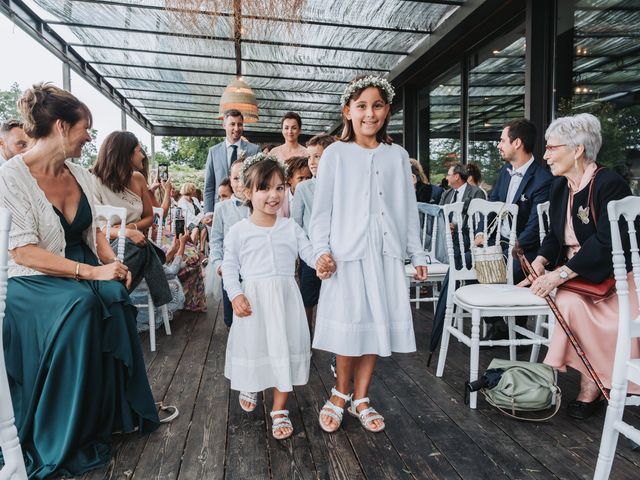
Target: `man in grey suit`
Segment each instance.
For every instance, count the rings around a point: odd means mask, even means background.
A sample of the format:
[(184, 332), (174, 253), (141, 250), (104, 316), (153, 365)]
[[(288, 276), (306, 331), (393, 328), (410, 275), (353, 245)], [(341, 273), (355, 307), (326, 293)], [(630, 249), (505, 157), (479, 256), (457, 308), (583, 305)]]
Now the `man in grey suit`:
[(207, 214), (213, 213), (219, 184), (221, 180), (229, 175), (229, 170), (230, 166), (236, 159), (257, 154), (260, 150), (259, 146), (245, 141), (241, 139), (244, 131), (243, 116), (239, 110), (231, 109), (224, 112), (223, 125), (226, 133), (226, 137), (224, 141), (210, 148), (205, 168), (204, 209)]

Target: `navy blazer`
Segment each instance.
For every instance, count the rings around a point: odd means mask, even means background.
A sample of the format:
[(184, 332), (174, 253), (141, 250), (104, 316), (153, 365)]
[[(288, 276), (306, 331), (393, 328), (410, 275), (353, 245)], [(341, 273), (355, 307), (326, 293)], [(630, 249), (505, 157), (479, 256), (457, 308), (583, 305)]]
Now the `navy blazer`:
[[(602, 169), (596, 176), (593, 188), (593, 204), (595, 212), (589, 207), (588, 196), (590, 184), (574, 195), (573, 206), (571, 214), (574, 231), (581, 247), (574, 257), (567, 261), (564, 237), (569, 195), (568, 183), (565, 177), (555, 178), (552, 183), (550, 195), (550, 230), (537, 253), (550, 261), (549, 269), (566, 263), (567, 267), (585, 279), (595, 282), (601, 282), (613, 274), (611, 232), (607, 208), (609, 201), (621, 199), (631, 195), (630, 187), (620, 175), (610, 169)], [(625, 253), (629, 252), (626, 222), (623, 221), (621, 231)], [(578, 216), (579, 207), (588, 208), (588, 222), (584, 223)], [(627, 258), (628, 270), (630, 265), (629, 258)]]
[[(543, 166), (534, 160), (524, 175), (514, 198), (514, 202), (518, 207), (516, 228), (517, 240), (526, 254), (535, 252), (540, 246), (537, 208), (538, 204), (546, 202), (549, 198), (549, 191), (552, 179), (551, 173)], [(512, 168), (510, 164), (506, 164), (501, 170), (490, 195), (490, 201), (497, 201), (506, 202), (509, 185), (511, 178), (508, 170)]]

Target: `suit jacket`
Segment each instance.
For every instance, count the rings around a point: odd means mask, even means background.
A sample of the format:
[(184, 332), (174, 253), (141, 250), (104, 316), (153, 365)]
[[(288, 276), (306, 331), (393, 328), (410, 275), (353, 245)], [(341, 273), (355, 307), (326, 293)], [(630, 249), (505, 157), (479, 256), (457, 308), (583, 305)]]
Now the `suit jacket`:
[[(539, 234), (537, 204), (546, 202), (549, 198), (549, 190), (553, 176), (544, 166), (534, 161), (524, 175), (514, 197), (514, 202), (518, 207), (516, 228), (517, 240), (526, 254), (535, 253), (539, 247)], [(506, 202), (509, 185), (511, 178), (509, 172), (511, 165), (507, 163), (501, 170), (490, 195), (490, 201), (497, 201)]]
[[(484, 191), (478, 187), (473, 185), (467, 184), (461, 200), (464, 204), (462, 212), (463, 225), (462, 226), (463, 237), (465, 242), (465, 247), (469, 248), (466, 244), (468, 241), (468, 232), (467, 234), (468, 220), (467, 211), (471, 200), (475, 198), (486, 199), (486, 195)], [(443, 192), (439, 205), (446, 205), (452, 203), (455, 192), (455, 189), (451, 188)]]
[[(592, 197), (595, 213), (589, 206), (588, 196), (590, 184), (574, 195), (571, 217), (574, 230), (581, 248), (566, 264), (568, 268), (590, 281), (601, 282), (613, 273), (612, 256), (611, 229), (608, 215), (607, 206), (610, 201), (624, 198), (631, 195), (630, 187), (621, 176), (609, 169), (599, 171), (594, 181)], [(538, 253), (550, 261), (550, 268), (565, 264), (566, 252), (564, 237), (569, 195), (568, 183), (566, 177), (558, 177), (553, 180), (550, 191), (550, 231), (546, 236)], [(621, 225), (623, 245), (627, 258), (627, 269), (630, 270), (630, 262), (626, 222), (622, 221)], [(578, 216), (578, 210), (588, 208), (588, 222), (584, 223)]]
[[(224, 140), (210, 148), (205, 168), (204, 208), (206, 213), (213, 212), (217, 195), (218, 187), (222, 179), (229, 175), (229, 161), (227, 154), (226, 142)], [(246, 157), (257, 154), (260, 150), (260, 146), (240, 140), (238, 156), (240, 156), (240, 150), (245, 152)]]

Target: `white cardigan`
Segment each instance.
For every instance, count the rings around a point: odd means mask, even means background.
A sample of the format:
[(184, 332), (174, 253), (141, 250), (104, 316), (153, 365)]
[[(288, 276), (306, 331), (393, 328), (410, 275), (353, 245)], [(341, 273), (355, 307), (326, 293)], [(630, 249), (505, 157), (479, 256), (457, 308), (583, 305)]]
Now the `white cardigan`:
[[(66, 245), (63, 227), (57, 214), (25, 164), (20, 154), (9, 160), (0, 170), (0, 207), (9, 209), (12, 215), (12, 222), (9, 237), (9, 250), (30, 244), (34, 244), (56, 255), (64, 256)], [(83, 191), (91, 207), (93, 221), (91, 227), (86, 230), (83, 235), (85, 243), (96, 253), (96, 235), (95, 214), (93, 202), (94, 197), (92, 175), (85, 169), (67, 160), (65, 163)], [(27, 267), (16, 264), (10, 254), (8, 266), (8, 277), (20, 276), (43, 275), (43, 273)]]
[[(412, 182), (408, 153), (401, 146), (381, 144), (375, 149), (365, 149), (356, 144), (339, 141), (329, 146), (323, 153), (318, 172), (310, 226), (309, 230), (316, 259), (324, 253), (331, 252), (336, 261), (352, 261), (364, 259), (370, 214), (380, 215), (383, 227), (383, 254), (403, 260), (408, 256), (414, 266), (426, 265), (426, 257), (420, 241), (419, 220), (416, 199)], [(376, 195), (380, 211), (370, 212), (370, 195)], [(375, 182), (377, 191), (371, 191), (371, 175), (376, 175)]]

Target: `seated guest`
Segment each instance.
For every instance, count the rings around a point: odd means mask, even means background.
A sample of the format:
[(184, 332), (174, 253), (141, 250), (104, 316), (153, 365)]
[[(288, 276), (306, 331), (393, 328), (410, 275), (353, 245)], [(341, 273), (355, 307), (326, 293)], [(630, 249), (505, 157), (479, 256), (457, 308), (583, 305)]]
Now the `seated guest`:
[(15, 120), (9, 120), (0, 124), (0, 167), (8, 160), (14, 156), (25, 152), (29, 145), (29, 140), (24, 131), (22, 122)]
[(118, 431), (147, 433), (157, 429), (159, 421), (146, 374), (140, 342), (136, 330), (136, 314), (123, 283), (131, 280), (127, 266), (115, 260), (113, 251), (103, 235), (96, 235), (93, 206), (93, 182), (91, 174), (69, 159), (79, 157), (84, 144), (90, 142), (91, 114), (85, 105), (69, 93), (50, 84), (38, 84), (25, 91), (18, 104), (23, 117), (27, 134), (35, 140), (35, 145), (23, 155), (16, 155), (0, 169), (0, 206), (12, 210), (13, 218), (9, 239), (8, 291), (3, 326), (4, 352), (16, 423), (29, 478), (79, 476), (110, 461), (111, 435)]
[(479, 188), (484, 192), (486, 197), (486, 191), (481, 188), (482, 178), (482, 174), (480, 168), (477, 164), (471, 162), (467, 164), (467, 170), (469, 174), (467, 181), (469, 184), (475, 186)]
[(195, 195), (196, 191), (196, 187), (193, 183), (185, 182), (180, 189), (181, 197), (177, 205), (182, 209), (185, 220), (185, 224), (193, 245), (200, 245), (200, 252), (203, 253), (207, 239), (207, 230), (204, 221), (204, 216), (203, 207)]
[[(154, 304), (157, 307), (170, 303), (172, 296), (162, 266), (165, 260), (164, 253), (151, 242), (147, 242), (145, 232), (150, 228), (153, 221), (153, 213), (146, 180), (141, 173), (143, 154), (138, 140), (133, 133), (125, 131), (116, 131), (108, 135), (101, 146), (93, 169), (94, 179), (94, 200), (97, 205), (107, 205), (126, 208), (127, 214), (125, 255), (124, 262), (132, 273), (131, 292), (145, 278)], [(107, 233), (112, 240), (112, 247), (116, 250), (120, 225), (115, 225)], [(99, 224), (104, 229), (104, 221)]]
[(415, 179), (414, 188), (415, 188), (416, 198), (417, 202), (439, 204), (443, 191), (439, 186), (430, 184), (429, 180), (425, 173), (421, 164), (415, 159), (410, 159), (412, 175)]
[[(556, 119), (546, 130), (546, 152), (544, 156), (554, 177), (550, 191), (550, 230), (544, 240), (532, 265), (539, 276), (530, 287), (531, 292), (543, 298), (569, 279), (579, 276), (593, 282), (601, 282), (613, 274), (611, 234), (607, 208), (608, 202), (632, 195), (628, 184), (616, 172), (596, 165), (596, 158), (602, 144), (601, 127), (597, 118), (588, 113)], [(605, 300), (595, 302), (589, 297), (559, 289), (555, 300), (560, 312), (569, 324), (606, 389), (610, 388), (616, 346), (618, 322), (618, 302), (616, 293)], [(575, 401), (568, 404), (567, 412), (572, 417), (585, 420), (604, 404), (599, 390), (571, 345), (563, 329), (555, 327), (545, 363), (564, 372), (568, 365), (581, 373), (580, 392)], [(632, 340), (631, 357), (640, 358), (640, 338)], [(630, 273), (628, 279), (630, 293), (636, 289), (633, 277)], [(633, 310), (638, 308), (636, 294), (630, 296)], [(629, 392), (640, 393), (640, 387), (630, 383)], [(629, 249), (626, 249), (628, 267), (630, 263)]]
[(228, 199), (233, 195), (233, 191), (231, 185), (230, 177), (226, 177), (222, 179), (218, 188), (218, 201), (221, 202)]

